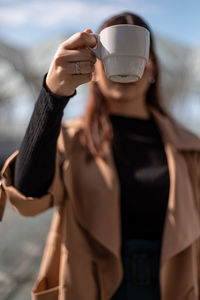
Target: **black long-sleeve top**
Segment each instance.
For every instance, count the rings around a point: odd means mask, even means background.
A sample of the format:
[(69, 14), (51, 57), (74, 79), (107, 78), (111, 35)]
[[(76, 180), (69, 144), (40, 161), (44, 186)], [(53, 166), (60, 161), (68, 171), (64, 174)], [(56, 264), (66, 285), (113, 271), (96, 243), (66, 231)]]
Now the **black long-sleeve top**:
[(162, 239), (165, 216), (168, 202), (169, 188), (169, 176), (167, 160), (163, 143), (155, 122), (153, 118), (147, 119), (134, 118), (111, 115), (110, 118), (113, 126), (114, 134), (113, 152), (120, 181), (121, 191), (121, 206), (122, 228), (122, 237), (127, 238)]
[[(167, 162), (163, 143), (153, 118), (148, 119), (144, 119), (110, 115), (110, 119), (113, 126), (114, 137), (113, 144), (113, 153), (120, 181), (121, 199), (122, 237), (126, 239), (128, 238), (161, 239), (168, 199), (169, 187), (169, 178)], [(37, 101), (28, 127), (20, 148), (16, 163), (14, 183), (15, 187), (27, 196), (35, 196), (39, 197), (45, 193), (53, 178), (55, 163), (56, 143), (60, 128), (64, 108), (71, 97), (56, 97), (50, 93), (44, 85)]]

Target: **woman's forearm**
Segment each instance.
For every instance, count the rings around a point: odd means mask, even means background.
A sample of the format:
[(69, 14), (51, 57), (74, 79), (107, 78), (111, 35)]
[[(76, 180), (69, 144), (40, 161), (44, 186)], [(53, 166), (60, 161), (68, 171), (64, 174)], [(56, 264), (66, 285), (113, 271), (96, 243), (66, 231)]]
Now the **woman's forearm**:
[(71, 97), (55, 97), (43, 86), (41, 92), (37, 101), (30, 121), (20, 148), (19, 154), (16, 162), (14, 178), (14, 185), (20, 192), (27, 196), (41, 197), (46, 192), (54, 176), (55, 162), (57, 140), (60, 130), (61, 122), (64, 108)]

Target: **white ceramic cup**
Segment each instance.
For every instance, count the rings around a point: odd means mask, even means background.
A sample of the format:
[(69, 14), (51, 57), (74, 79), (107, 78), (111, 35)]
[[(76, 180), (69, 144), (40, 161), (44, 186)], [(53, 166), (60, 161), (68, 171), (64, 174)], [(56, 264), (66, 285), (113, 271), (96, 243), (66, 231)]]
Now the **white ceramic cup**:
[(149, 31), (145, 28), (140, 26), (127, 24), (121, 24), (108, 27), (102, 30), (100, 34), (96, 34), (97, 40), (97, 48), (90, 48), (95, 54), (103, 63), (107, 77), (113, 81), (124, 83), (132, 82), (136, 81), (142, 77), (144, 70), (146, 64), (149, 57), (150, 37)]

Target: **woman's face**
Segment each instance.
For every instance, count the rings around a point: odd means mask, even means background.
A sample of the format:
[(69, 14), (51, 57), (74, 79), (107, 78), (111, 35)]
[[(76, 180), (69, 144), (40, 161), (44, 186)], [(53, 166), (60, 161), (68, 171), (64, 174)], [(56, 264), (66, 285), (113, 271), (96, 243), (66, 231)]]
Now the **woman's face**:
[(94, 80), (96, 80), (101, 92), (105, 98), (109, 101), (123, 101), (123, 103), (126, 101), (134, 101), (134, 99), (143, 98), (146, 96), (146, 93), (152, 80), (153, 74), (153, 64), (151, 58), (147, 63), (145, 68), (144, 73), (141, 79), (135, 82), (127, 83), (120, 83), (114, 82), (107, 78), (105, 72), (103, 64), (100, 60), (97, 60), (95, 67)]

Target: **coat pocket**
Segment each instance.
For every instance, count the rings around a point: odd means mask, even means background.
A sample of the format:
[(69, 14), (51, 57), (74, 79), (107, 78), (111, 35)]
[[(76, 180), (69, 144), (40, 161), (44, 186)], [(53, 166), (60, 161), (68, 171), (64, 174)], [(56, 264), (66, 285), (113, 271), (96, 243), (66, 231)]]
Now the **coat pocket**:
[(31, 294), (32, 298), (32, 300), (58, 300), (59, 288), (58, 286), (57, 286), (47, 289), (47, 283), (46, 278), (43, 278), (37, 282), (34, 289)]

